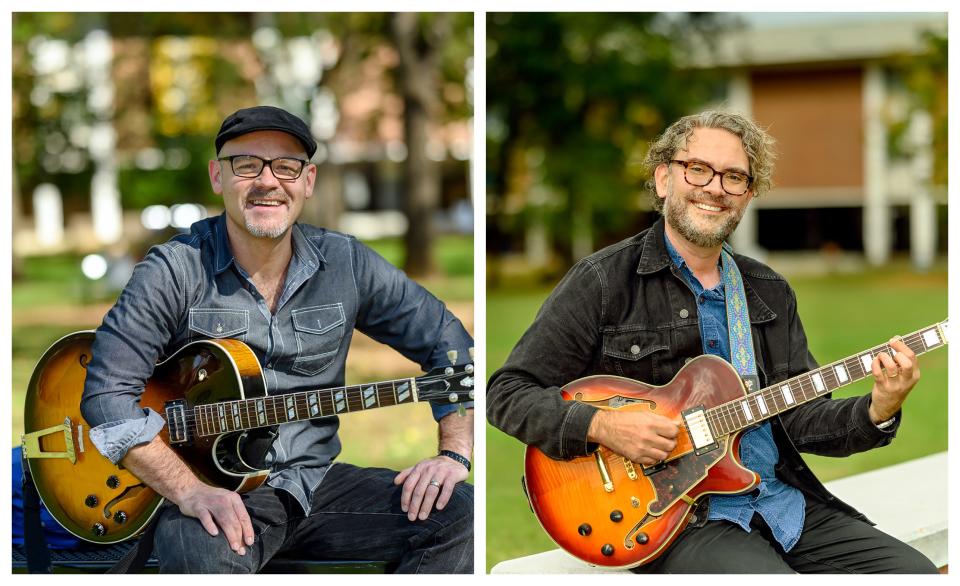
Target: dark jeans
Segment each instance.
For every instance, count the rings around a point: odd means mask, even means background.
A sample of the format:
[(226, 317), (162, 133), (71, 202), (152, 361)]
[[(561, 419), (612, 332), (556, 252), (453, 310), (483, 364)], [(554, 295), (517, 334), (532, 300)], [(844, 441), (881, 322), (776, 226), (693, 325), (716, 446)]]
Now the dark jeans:
[(750, 533), (728, 521), (710, 521), (700, 528), (688, 527), (668, 551), (653, 563), (634, 570), (640, 573), (844, 573), (937, 573), (937, 568), (921, 553), (870, 525), (834, 508), (807, 498), (806, 515), (800, 541), (786, 553), (775, 540), (766, 524), (759, 515), (754, 515)]
[(275, 555), (296, 556), (307, 559), (382, 560), (395, 564), (397, 573), (473, 573), (473, 486), (460, 482), (444, 510), (431, 512), (427, 520), (410, 522), (400, 508), (401, 487), (392, 484), (397, 472), (380, 468), (362, 468), (338, 462), (332, 466), (313, 496), (313, 508), (306, 518), (299, 504), (285, 492), (266, 485), (242, 496), (251, 517), (256, 541), (243, 557), (232, 551), (223, 535), (210, 536), (196, 518), (182, 516), (177, 506), (169, 505), (161, 511), (155, 538), (154, 550), (163, 573), (252, 573), (258, 571)]

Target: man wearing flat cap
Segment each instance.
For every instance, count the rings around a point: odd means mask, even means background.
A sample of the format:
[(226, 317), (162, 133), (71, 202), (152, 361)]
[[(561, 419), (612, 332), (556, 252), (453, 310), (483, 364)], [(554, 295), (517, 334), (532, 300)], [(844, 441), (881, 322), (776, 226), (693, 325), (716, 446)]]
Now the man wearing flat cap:
[(428, 370), (449, 364), (449, 349), (465, 357), (474, 343), (460, 322), (438, 300), (352, 236), (295, 222), (314, 188), (318, 168), (309, 162), (318, 146), (302, 119), (276, 107), (256, 106), (227, 116), (215, 140), (216, 158), (208, 163), (212, 190), (223, 197), (224, 214), (195, 223), (189, 233), (151, 248), (97, 331), (81, 406), (96, 448), (115, 463), (123, 465), (170, 502), (159, 511), (153, 549), (162, 572), (255, 573), (277, 554), (306, 558), (386, 560), (400, 573), (470, 573), (473, 560), (473, 489), (467, 482), (473, 441), (473, 406), (461, 417), (451, 405), (430, 405), (439, 426), (439, 454), (398, 472), (333, 462), (340, 451), (337, 417), (289, 422), (259, 436), (269, 477), (263, 485), (243, 495), (203, 483), (158, 435), (164, 418), (138, 401), (156, 364), (193, 340), (230, 337), (244, 341), (258, 357), (268, 394), (274, 395), (343, 386), (347, 353), (354, 328), (390, 346)]

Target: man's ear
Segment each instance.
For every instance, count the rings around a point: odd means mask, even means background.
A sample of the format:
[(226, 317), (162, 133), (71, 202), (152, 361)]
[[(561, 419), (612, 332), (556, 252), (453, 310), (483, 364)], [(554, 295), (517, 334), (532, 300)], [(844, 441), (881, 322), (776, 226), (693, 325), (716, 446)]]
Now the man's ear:
[(223, 190), (222, 181), (222, 169), (219, 161), (214, 159), (209, 161), (208, 166), (208, 172), (213, 192), (216, 194), (222, 194)]
[(669, 192), (669, 182), (670, 178), (669, 173), (669, 165), (665, 163), (662, 163), (654, 169), (654, 175), (656, 191), (656, 196), (664, 200)]

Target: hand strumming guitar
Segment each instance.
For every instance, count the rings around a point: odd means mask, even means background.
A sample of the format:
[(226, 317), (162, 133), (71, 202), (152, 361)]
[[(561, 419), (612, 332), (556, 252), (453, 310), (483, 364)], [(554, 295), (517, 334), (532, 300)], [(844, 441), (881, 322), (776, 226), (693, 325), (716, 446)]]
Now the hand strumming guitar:
[(679, 430), (678, 424), (666, 417), (647, 411), (625, 411), (599, 410), (592, 419), (588, 431), (587, 437), (589, 441), (596, 442), (629, 459), (647, 466), (652, 466), (665, 459), (670, 452), (676, 447)]

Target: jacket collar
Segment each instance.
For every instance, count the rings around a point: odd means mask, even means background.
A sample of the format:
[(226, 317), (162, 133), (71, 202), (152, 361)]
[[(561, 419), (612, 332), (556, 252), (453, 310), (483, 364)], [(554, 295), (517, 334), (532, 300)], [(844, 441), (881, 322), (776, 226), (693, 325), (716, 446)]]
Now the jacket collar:
[[(642, 240), (640, 259), (636, 271), (639, 275), (649, 275), (671, 267), (673, 263), (665, 243), (665, 234), (664, 219), (662, 214), (651, 228), (647, 230)], [(751, 323), (763, 323), (775, 319), (776, 315), (763, 300), (752, 285), (748, 275), (744, 274), (740, 266), (743, 277), (744, 291), (747, 301)], [(729, 244), (725, 242), (723, 248), (733, 256), (733, 251)]]

